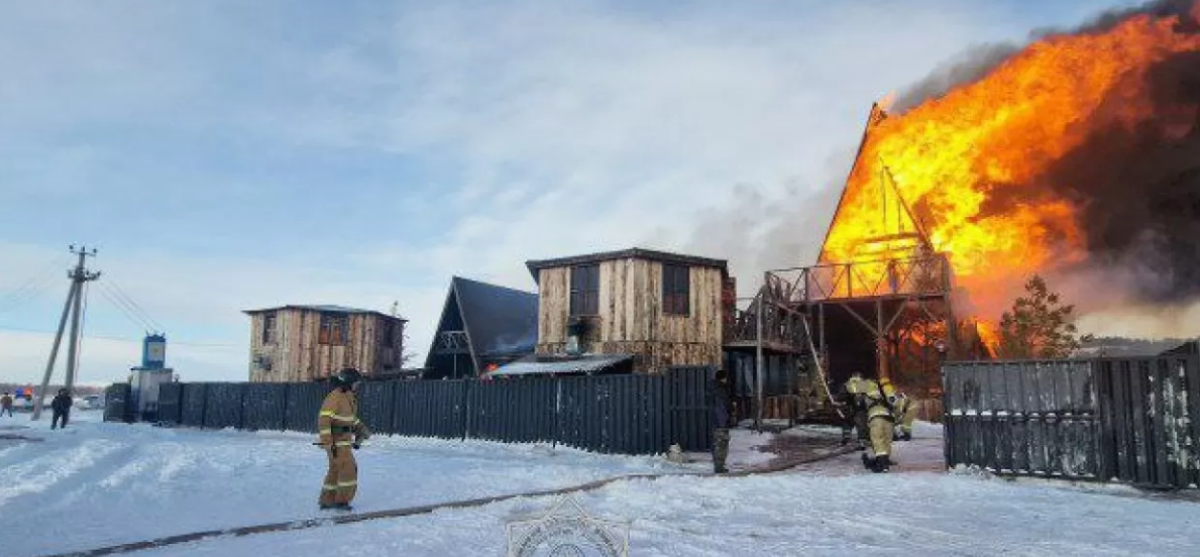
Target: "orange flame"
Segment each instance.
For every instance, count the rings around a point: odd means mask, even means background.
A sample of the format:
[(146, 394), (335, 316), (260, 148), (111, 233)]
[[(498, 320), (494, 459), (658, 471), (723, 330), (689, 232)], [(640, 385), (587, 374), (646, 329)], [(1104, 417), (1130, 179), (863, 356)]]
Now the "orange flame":
[[(1106, 31), (1045, 38), (1032, 44), (976, 82), (965, 85), (896, 117), (875, 113), (823, 247), (821, 262), (848, 262), (879, 258), (880, 249), (908, 249), (893, 239), (923, 233), (934, 250), (948, 252), (958, 284), (971, 292), (973, 300), (993, 318), (1002, 305), (995, 287), (998, 281), (1023, 279), (1033, 272), (1065, 267), (1087, 258), (1087, 241), (1076, 220), (1079, 207), (1072, 200), (1060, 198), (1039, 182), (1046, 168), (1082, 143), (1098, 118), (1133, 127), (1154, 117), (1145, 78), (1147, 68), (1173, 54), (1200, 50), (1200, 37), (1178, 31), (1179, 18), (1137, 15)], [(1199, 1), (1190, 14), (1200, 22)]]
[(999, 336), (996, 325), (990, 322), (981, 320), (976, 322), (975, 327), (981, 342), (994, 354), (998, 353), (1000, 344)]

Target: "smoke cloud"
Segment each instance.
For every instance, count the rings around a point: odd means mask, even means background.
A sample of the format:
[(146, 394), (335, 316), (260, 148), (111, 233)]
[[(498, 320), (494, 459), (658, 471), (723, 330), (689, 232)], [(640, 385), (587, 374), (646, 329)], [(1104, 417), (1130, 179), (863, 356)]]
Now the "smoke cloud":
[[(1133, 125), (1125, 115), (1128, 101), (1121, 93), (1132, 88), (1116, 88), (1111, 98), (1092, 114), (1079, 115), (1088, 133), (1080, 145), (1047, 168), (1031, 188), (996, 188), (985, 206), (989, 212), (1003, 212), (1018, 204), (1036, 201), (1030, 195), (1069, 200), (1076, 208), (1089, 252), (1085, 262), (1049, 274), (1058, 287), (1091, 315), (1080, 321), (1093, 324), (1112, 323), (1094, 315), (1121, 316), (1125, 323), (1137, 323), (1148, 335), (1200, 332), (1200, 180), (1200, 52), (1186, 52), (1163, 59), (1143, 74), (1126, 78), (1146, 81), (1127, 84), (1149, 93), (1150, 110)], [(893, 112), (899, 113), (941, 96), (954, 88), (980, 80), (1020, 50), (1015, 45), (977, 45), (901, 93)], [(1033, 40), (1064, 34), (1104, 33), (1132, 16), (1178, 17), (1177, 33), (1200, 34), (1200, 2), (1189, 0), (1157, 1), (1132, 9), (1110, 11), (1073, 30), (1043, 29), (1032, 34)]]
[[(1001, 213), (1021, 204), (1036, 201), (1031, 195), (1067, 200), (1075, 206), (1089, 252), (1085, 262), (1046, 273), (1052, 284), (1085, 314), (1080, 324), (1107, 333), (1136, 335), (1105, 316), (1117, 317), (1151, 336), (1200, 333), (1200, 53), (1191, 52), (1165, 58), (1142, 74), (1127, 79), (1144, 79), (1138, 90), (1149, 91), (1150, 113), (1132, 126), (1121, 111), (1126, 108), (1121, 86), (1095, 113), (1078, 115), (1087, 137), (1073, 150), (1048, 167), (1030, 188), (994, 188), (985, 210)], [(817, 251), (843, 185), (840, 181), (808, 200), (801, 195), (782, 203), (756, 194), (752, 188), (741, 188), (737, 208), (701, 216), (702, 225), (689, 248), (725, 253), (739, 253), (737, 275), (754, 278), (765, 269), (807, 263)], [(891, 112), (898, 115), (963, 85), (979, 81), (1025, 47), (1017, 44), (976, 44), (899, 93)], [(1086, 24), (1073, 29), (1041, 29), (1031, 34), (1031, 41), (1064, 34), (1103, 33), (1133, 16), (1178, 17), (1177, 32), (1200, 33), (1200, 1), (1164, 0), (1133, 8), (1102, 13)], [(1028, 276), (996, 281), (997, 292), (1011, 301)], [(743, 246), (761, 246), (746, 254)], [(779, 206), (798, 208), (789, 212)]]

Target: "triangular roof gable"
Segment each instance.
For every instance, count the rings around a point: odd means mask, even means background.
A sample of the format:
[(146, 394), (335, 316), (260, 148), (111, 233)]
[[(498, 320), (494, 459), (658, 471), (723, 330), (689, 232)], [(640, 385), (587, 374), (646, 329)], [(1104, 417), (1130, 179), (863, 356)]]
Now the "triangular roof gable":
[(863, 155), (874, 128), (889, 117), (878, 104), (874, 104), (868, 118), (854, 162), (845, 182), (836, 208), (830, 221), (823, 241), (817, 263), (829, 263), (828, 244), (835, 226), (848, 204), (854, 199), (862, 199), (865, 193), (856, 191), (854, 196), (850, 196), (850, 185), (855, 182), (855, 177), (869, 162), (881, 165), (882, 174), (880, 187), (884, 188), (882, 194), (883, 203), (880, 208), (883, 212), (878, 214), (885, 227), (877, 237), (859, 239), (865, 244), (872, 244), (885, 251), (896, 249), (909, 249), (922, 246), (929, 247), (928, 235), (923, 224), (915, 215), (901, 193), (890, 168), (883, 166), (887, 161), (862, 161)]
[[(453, 278), (451, 285), (447, 292), (446, 297), (440, 317), (432, 338), (430, 348), (427, 353), (425, 367), (429, 368), (433, 367), (433, 360), (438, 344), (439, 338), (443, 332), (446, 332), (448, 325), (448, 320), (455, 318), (463, 324), (464, 330), (466, 326), (465, 322), (462, 318), (461, 307), (457, 299), (455, 292)], [(474, 354), (472, 353), (472, 359), (474, 362)]]
[(537, 342), (538, 298), (537, 294), (458, 277), (454, 277), (453, 283), (473, 353), (479, 358), (500, 355), (532, 353)]
[(438, 338), (452, 318), (456, 317), (462, 324), (468, 343), (471, 357), (477, 372), (481, 371), (481, 358), (499, 355), (533, 353), (537, 339), (537, 318), (538, 298), (536, 294), (453, 276), (443, 310), (426, 359), (426, 367), (432, 367), (432, 358), (437, 346)]
[(825, 262), (826, 256), (825, 249), (837, 221), (847, 200), (847, 193), (851, 182), (860, 165), (860, 161), (872, 128), (880, 122), (887, 118), (887, 114), (876, 102), (872, 107), (862, 135), (861, 140), (849, 173), (848, 173), (835, 210), (830, 221), (821, 246), (821, 251), (818, 258), (818, 262)]

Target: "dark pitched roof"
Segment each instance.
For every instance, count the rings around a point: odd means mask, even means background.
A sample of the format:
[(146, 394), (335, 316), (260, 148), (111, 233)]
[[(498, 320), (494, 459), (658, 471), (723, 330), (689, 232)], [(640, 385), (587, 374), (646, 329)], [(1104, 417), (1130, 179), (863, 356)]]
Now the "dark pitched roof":
[(442, 317), (429, 352), (430, 356), (435, 352), (437, 339), (447, 317), (445, 313), (456, 303), (469, 340), (473, 357), (482, 358), (533, 353), (537, 340), (538, 314), (538, 298), (536, 294), (459, 277), (453, 277)]
[(469, 337), (476, 354), (480, 356), (509, 354), (524, 351), (532, 351), (537, 342), (538, 312), (538, 298), (536, 294), (467, 279), (456, 276), (453, 281)]
[(1162, 355), (1167, 356), (1177, 356), (1196, 355), (1200, 354), (1200, 341), (1189, 341), (1175, 348), (1163, 352)]
[(324, 304), (309, 305), (299, 304), (289, 304), (286, 305), (254, 310), (246, 310), (242, 313), (251, 314), (290, 309), (336, 313), (355, 314), (373, 314), (402, 321), (407, 321), (406, 319), (385, 314), (378, 311), (356, 308), (338, 305)]
[(532, 260), (525, 262), (534, 279), (538, 281), (538, 271), (546, 268), (565, 267), (605, 261), (624, 259), (641, 259), (694, 266), (718, 268), (726, 272), (728, 265), (726, 260), (707, 258), (639, 248), (633, 248), (624, 250), (604, 252), (544, 260)]

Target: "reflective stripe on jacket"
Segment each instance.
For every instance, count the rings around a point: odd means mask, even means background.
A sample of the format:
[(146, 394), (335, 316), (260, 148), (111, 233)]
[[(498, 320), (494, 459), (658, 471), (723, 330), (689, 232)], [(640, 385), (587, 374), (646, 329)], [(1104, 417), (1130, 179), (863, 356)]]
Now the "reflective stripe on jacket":
[(326, 445), (347, 446), (354, 442), (355, 437), (366, 438), (369, 434), (366, 427), (357, 416), (357, 399), (354, 393), (339, 389), (335, 389), (327, 395), (321, 407), (318, 419), (318, 430), (321, 444)]

